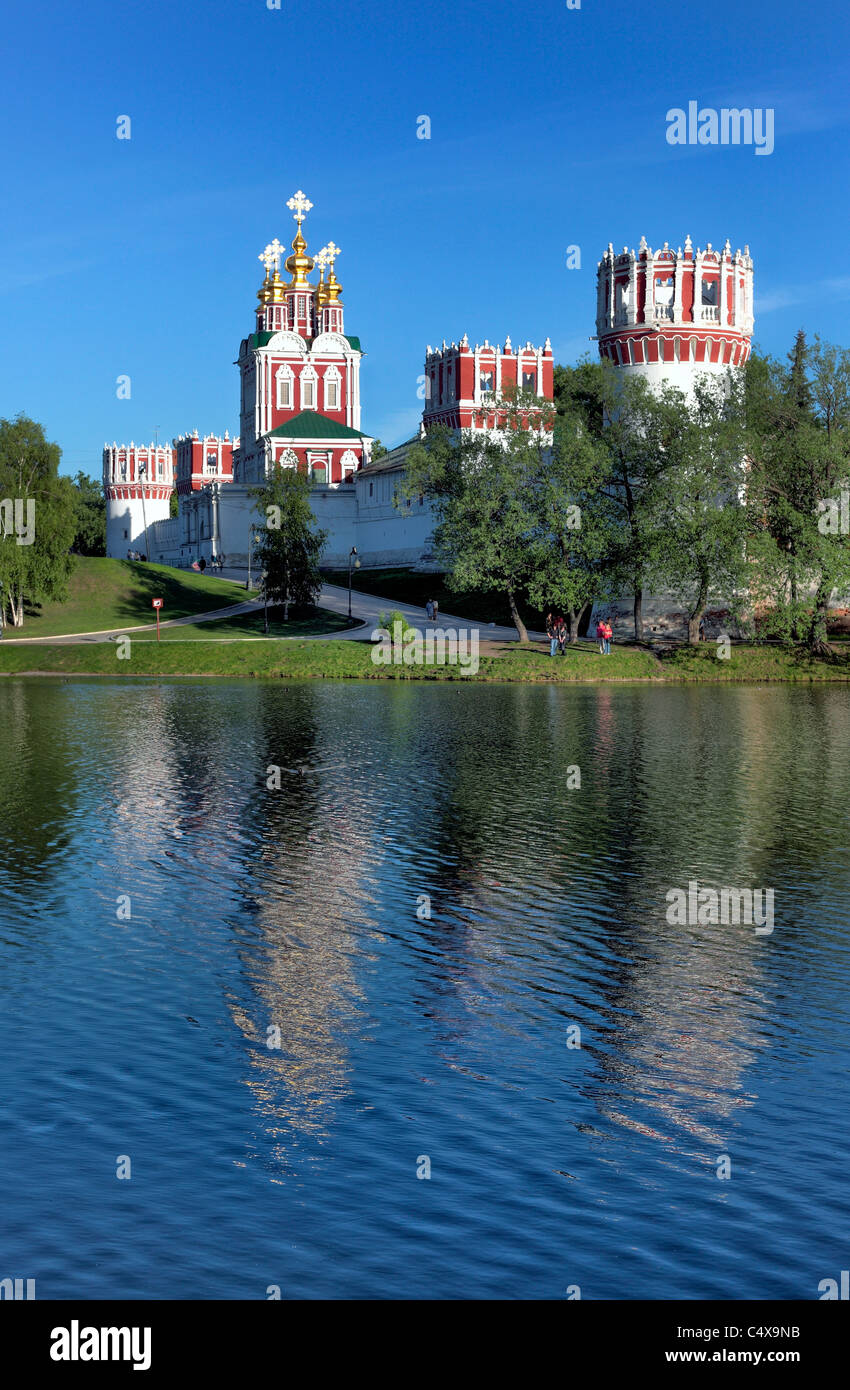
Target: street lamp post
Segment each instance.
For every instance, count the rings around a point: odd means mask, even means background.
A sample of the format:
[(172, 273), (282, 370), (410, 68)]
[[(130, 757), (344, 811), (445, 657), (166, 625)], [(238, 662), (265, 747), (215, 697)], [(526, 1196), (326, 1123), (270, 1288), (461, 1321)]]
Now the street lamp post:
[(356, 547), (352, 547), (349, 557), (348, 588), (349, 592), (348, 601), (348, 617), (350, 621), (352, 617), (352, 560), (354, 560), (354, 567), (359, 568), (361, 563), (357, 555)]
[[(266, 571), (263, 571), (261, 576), (264, 605), (264, 634), (268, 635), (269, 630), (268, 609), (268, 598), (266, 584)], [(254, 541), (259, 544), (263, 539), (262, 535), (258, 533), (254, 533)]]
[(141, 460), (138, 464), (138, 471), (141, 484), (141, 495), (143, 515), (143, 524), (145, 539), (145, 558), (147, 561), (148, 549), (148, 545), (144, 488), (144, 483), (142, 480), (142, 475), (147, 473), (147, 463)]

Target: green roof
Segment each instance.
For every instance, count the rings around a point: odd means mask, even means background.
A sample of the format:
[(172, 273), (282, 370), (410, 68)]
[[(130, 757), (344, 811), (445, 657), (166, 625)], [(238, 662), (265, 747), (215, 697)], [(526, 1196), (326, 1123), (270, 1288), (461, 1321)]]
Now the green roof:
[[(250, 348), (254, 349), (264, 347), (275, 334), (271, 331), (258, 332), (250, 334), (248, 341)], [(338, 335), (344, 337), (353, 351), (362, 352), (361, 343), (359, 337), (355, 337), (343, 335)], [(313, 343), (314, 339), (306, 339), (308, 347)]]
[(268, 432), (268, 436), (286, 439), (360, 439), (364, 437), (362, 433), (316, 411), (304, 410), (285, 423)]

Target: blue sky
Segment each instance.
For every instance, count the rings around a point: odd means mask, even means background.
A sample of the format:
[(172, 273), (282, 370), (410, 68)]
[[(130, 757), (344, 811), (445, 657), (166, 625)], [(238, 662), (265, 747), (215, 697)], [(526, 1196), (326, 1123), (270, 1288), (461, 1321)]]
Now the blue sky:
[[(421, 410), (416, 390), (426, 344), (459, 337), (551, 341), (562, 363), (595, 351), (595, 265), (606, 245), (663, 244), (749, 243), (755, 264), (756, 342), (762, 349), (784, 354), (797, 327), (850, 346), (848, 13), (844, 6), (725, 0), (697, 9), (582, 0), (579, 11), (553, 0), (522, 7), (499, 0), (305, 7), (286, 0), (274, 11), (262, 0), (61, 4), (33, 2), (5, 13), (0, 291), (0, 415), (28, 413), (64, 448), (63, 471), (99, 474), (102, 443), (238, 428), (237, 350), (253, 327), (261, 248), (275, 236), (289, 244), (295, 229), (285, 201), (300, 187), (315, 204), (304, 228), (312, 252), (333, 237), (339, 246), (347, 331), (362, 339), (363, 428), (391, 445), (412, 433)], [(765, 158), (750, 147), (670, 147), (665, 113), (692, 100), (703, 106), (769, 107), (775, 110), (775, 151)], [(132, 117), (132, 140), (115, 138), (120, 115)], [(131, 400), (116, 399), (118, 375), (131, 376)], [(581, 247), (581, 270), (565, 268), (570, 244)], [(431, 139), (416, 139), (420, 115), (431, 118)]]

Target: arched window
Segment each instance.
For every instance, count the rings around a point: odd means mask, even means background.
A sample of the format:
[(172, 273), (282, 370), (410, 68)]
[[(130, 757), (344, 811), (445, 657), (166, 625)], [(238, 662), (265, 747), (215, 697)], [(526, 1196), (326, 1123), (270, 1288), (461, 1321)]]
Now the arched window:
[(282, 364), (276, 372), (277, 402), (277, 409), (292, 409), (293, 381), (293, 370), (286, 364)]
[(316, 389), (317, 375), (313, 366), (307, 366), (302, 370), (300, 378), (301, 396), (301, 409), (316, 409)]
[(347, 449), (343, 454), (340, 462), (343, 480), (357, 470), (357, 456), (352, 449)]
[(340, 407), (340, 374), (336, 366), (332, 365), (326, 371), (324, 375), (324, 407), (326, 411), (337, 411)]

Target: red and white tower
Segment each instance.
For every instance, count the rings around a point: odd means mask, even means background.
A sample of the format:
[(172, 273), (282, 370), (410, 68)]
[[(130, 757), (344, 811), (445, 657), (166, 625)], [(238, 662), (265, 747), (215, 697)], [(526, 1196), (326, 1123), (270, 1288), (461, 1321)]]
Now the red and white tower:
[[(359, 339), (345, 334), (342, 289), (333, 268), (341, 250), (332, 241), (314, 258), (308, 254), (301, 223), (313, 205), (300, 190), (288, 202), (298, 227), (285, 267), (291, 279), (282, 281), (278, 268), (284, 248), (276, 238), (260, 255), (266, 274), (258, 295), (255, 332), (242, 342), (237, 362), (241, 376), (240, 447), (234, 451), (233, 482), (249, 484), (262, 481), (274, 464), (296, 467), (317, 482), (332, 486), (349, 481), (368, 459), (372, 438), (361, 431), (360, 386), (359, 376), (362, 353)], [(321, 270), (318, 285), (308, 279), (317, 262)]]
[(471, 347), (466, 334), (459, 343), (444, 344), (435, 350), (427, 346), (425, 364), (425, 405), (423, 413), (423, 428), (439, 425), (454, 429), (472, 430), (497, 429), (504, 423), (505, 415), (497, 409), (499, 400), (518, 390), (535, 395), (542, 404), (553, 399), (553, 355), (549, 338), (542, 347), (533, 347), (529, 341), (524, 347), (514, 348), (508, 336), (502, 348), (488, 343)]
[(639, 373), (654, 385), (665, 382), (690, 396), (697, 377), (701, 374), (721, 375), (745, 363), (750, 355), (753, 324), (753, 263), (748, 246), (733, 253), (728, 239), (722, 250), (693, 248), (690, 236), (675, 253), (667, 244), (654, 252), (642, 237), (637, 253), (625, 247), (618, 255), (610, 244), (597, 268), (597, 334), (600, 355), (627, 372)]
[(103, 450), (103, 483), (106, 502), (107, 528), (106, 556), (125, 559), (130, 548), (146, 555), (148, 548), (146, 529), (152, 522), (167, 520), (170, 514), (170, 500), (174, 485), (174, 465), (172, 447), (167, 445), (136, 446), (132, 441), (130, 446), (105, 444)]
[(185, 434), (174, 439), (173, 444), (176, 455), (174, 473), (177, 493), (181, 497), (208, 486), (211, 482), (230, 483), (233, 476), (233, 449), (238, 448), (239, 440), (232, 441), (227, 430), (222, 437), (211, 434), (201, 438), (196, 430), (191, 434)]

